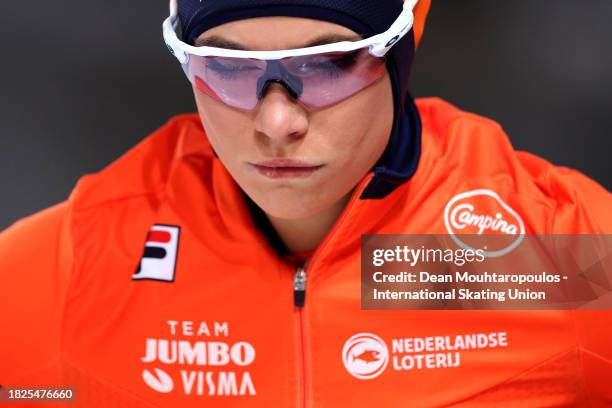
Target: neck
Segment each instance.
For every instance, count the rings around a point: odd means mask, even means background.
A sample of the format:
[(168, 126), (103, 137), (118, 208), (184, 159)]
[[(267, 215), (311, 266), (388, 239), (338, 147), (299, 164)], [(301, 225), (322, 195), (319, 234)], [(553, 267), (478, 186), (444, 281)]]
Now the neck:
[(267, 215), (268, 218), (286, 247), (293, 253), (298, 252), (305, 252), (315, 250), (323, 240), (337, 220), (350, 199), (351, 192), (330, 207), (320, 212), (308, 217), (300, 219), (283, 219)]

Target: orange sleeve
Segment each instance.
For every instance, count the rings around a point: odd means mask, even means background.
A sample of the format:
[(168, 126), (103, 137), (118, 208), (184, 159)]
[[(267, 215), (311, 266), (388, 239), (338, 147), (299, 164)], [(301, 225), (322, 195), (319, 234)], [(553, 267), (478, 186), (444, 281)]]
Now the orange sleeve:
[(612, 406), (612, 388), (610, 384), (612, 377), (612, 310), (573, 310), (578, 338), (581, 363), (585, 384), (590, 400), (591, 406), (596, 407)]
[(596, 182), (577, 171), (568, 168), (560, 167), (557, 171), (556, 177), (551, 176), (550, 181), (552, 189), (557, 193), (557, 207), (555, 213), (553, 231), (559, 234), (612, 234), (612, 194)]
[(521, 165), (542, 193), (545, 198), (549, 200), (554, 209), (551, 223), (547, 233), (556, 234), (612, 234), (612, 194), (595, 181), (576, 170), (554, 165), (542, 158), (527, 152), (520, 151), (516, 153)]
[[(551, 184), (557, 191), (557, 207), (554, 219), (554, 232), (560, 234), (568, 233), (577, 234), (612, 234), (612, 194), (604, 188), (578, 171), (565, 168), (558, 168), (557, 177), (551, 177)], [(578, 310), (573, 311), (580, 350), (581, 361), (585, 384), (589, 397), (591, 406), (596, 407), (612, 406), (612, 388), (610, 384), (612, 377), (612, 310)], [(609, 280), (612, 272), (608, 270), (606, 274)]]
[[(610, 242), (612, 231), (612, 194), (596, 182), (578, 171), (563, 167), (555, 167), (543, 159), (526, 152), (519, 152), (519, 156), (524, 167), (532, 176), (539, 188), (554, 204), (554, 214), (552, 218), (551, 234), (607, 234), (606, 242)], [(610, 384), (612, 377), (612, 310), (576, 310), (570, 312), (573, 317), (576, 333), (582, 371), (584, 375), (584, 383), (590, 399), (590, 406), (597, 407), (612, 406), (612, 388)], [(612, 271), (606, 270), (606, 276), (610, 279)]]
[(0, 234), (0, 309), (1, 313), (0, 342), (0, 384), (5, 386), (20, 385), (57, 385), (59, 377), (59, 357), (63, 311), (70, 277), (72, 250), (67, 219), (68, 209), (68, 202), (63, 202), (26, 218), (19, 220)]

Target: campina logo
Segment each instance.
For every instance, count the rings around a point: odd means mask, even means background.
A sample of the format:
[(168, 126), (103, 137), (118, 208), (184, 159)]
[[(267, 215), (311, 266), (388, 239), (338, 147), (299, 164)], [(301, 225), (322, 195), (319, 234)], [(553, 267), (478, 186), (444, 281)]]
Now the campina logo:
[(137, 270), (132, 277), (135, 280), (141, 280), (146, 279), (172, 282), (174, 279), (180, 232), (180, 227), (167, 225), (156, 225), (152, 226), (147, 235), (144, 252)]
[(460, 234), (474, 234), (478, 235), (489, 234), (500, 234), (517, 237), (510, 244), (502, 248), (497, 248), (493, 250), (485, 250), (484, 255), (488, 257), (495, 257), (504, 255), (512, 251), (521, 243), (525, 233), (524, 223), (519, 214), (502, 200), (496, 192), (486, 189), (478, 189), (459, 194), (450, 200), (444, 209), (444, 222), (448, 232), (456, 244), (465, 249), (471, 247), (460, 239)]
[(345, 367), (350, 374), (359, 379), (371, 379), (376, 377), (384, 371), (389, 361), (389, 352), (386, 344), (379, 336), (369, 333), (359, 333), (348, 339), (345, 344), (342, 351), (342, 358)]

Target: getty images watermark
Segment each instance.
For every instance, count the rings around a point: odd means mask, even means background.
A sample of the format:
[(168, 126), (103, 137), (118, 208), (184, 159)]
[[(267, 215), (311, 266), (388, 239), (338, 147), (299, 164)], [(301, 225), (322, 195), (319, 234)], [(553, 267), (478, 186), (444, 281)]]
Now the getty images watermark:
[(467, 235), (461, 235), (460, 243), (450, 235), (363, 235), (362, 240), (362, 308), (367, 309), (598, 309), (612, 309), (612, 235), (523, 235), (519, 245), (514, 245), (511, 251), (500, 251), (516, 242), (517, 237), (509, 235)]

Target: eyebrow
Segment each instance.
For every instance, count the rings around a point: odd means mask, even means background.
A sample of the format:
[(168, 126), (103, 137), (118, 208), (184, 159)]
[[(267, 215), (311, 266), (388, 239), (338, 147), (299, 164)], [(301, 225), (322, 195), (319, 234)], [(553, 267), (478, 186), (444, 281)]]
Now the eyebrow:
[[(215, 35), (205, 38), (196, 40), (194, 46), (199, 47), (204, 46), (237, 50), (249, 51), (249, 49), (241, 44), (240, 43), (225, 39)], [(356, 41), (364, 39), (358, 35), (326, 34), (316, 38), (310, 42), (299, 47), (293, 47), (296, 48), (305, 48), (328, 44), (343, 41)]]

